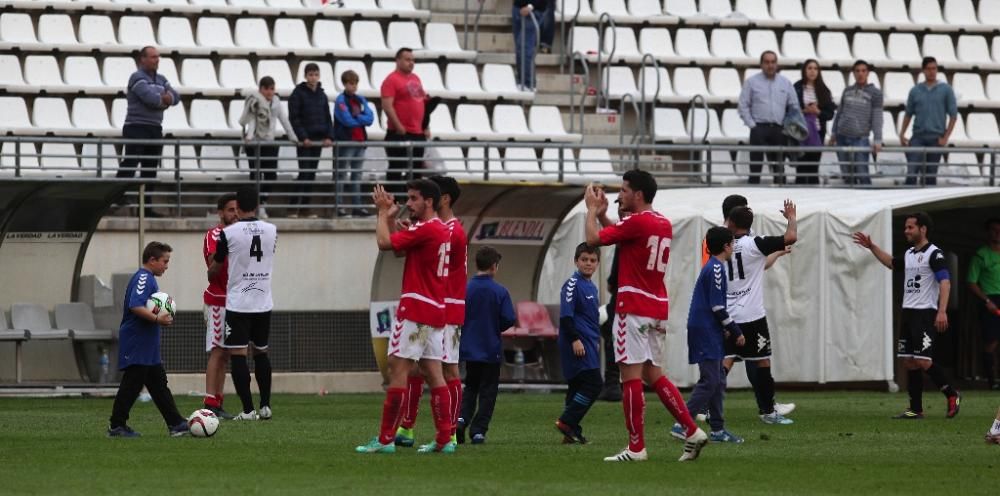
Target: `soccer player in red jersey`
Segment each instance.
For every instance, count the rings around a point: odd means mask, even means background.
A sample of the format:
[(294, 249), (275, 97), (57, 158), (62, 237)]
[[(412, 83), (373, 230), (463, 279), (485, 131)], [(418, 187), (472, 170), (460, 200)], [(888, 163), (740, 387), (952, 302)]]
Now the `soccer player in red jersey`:
[[(459, 412), (462, 401), (462, 385), (459, 368), (459, 346), (462, 327), (465, 317), (465, 297), (467, 282), (467, 238), (463, 226), (454, 213), (453, 207), (460, 195), (460, 188), (455, 178), (438, 175), (428, 178), (441, 188), (441, 200), (436, 214), (448, 228), (451, 236), (449, 246), (450, 257), (445, 273), (447, 288), (445, 302), (446, 324), (444, 328), (444, 354), (442, 358), (443, 375), (450, 393), (452, 409), (452, 435), (451, 442), (458, 442), (456, 436)], [(395, 445), (409, 447), (415, 444), (413, 430), (416, 420), (424, 383), (423, 377), (417, 369), (410, 373), (407, 383), (407, 401), (402, 422), (396, 434)]]
[(435, 441), (420, 447), (419, 453), (453, 453), (456, 445), (450, 441), (452, 430), (452, 413), (450, 393), (443, 377), (441, 363), (444, 356), (444, 327), (446, 323), (445, 300), (447, 294), (446, 273), (449, 262), (449, 244), (451, 233), (435, 212), (441, 197), (440, 187), (425, 178), (407, 182), (407, 207), (410, 212), (410, 226), (396, 231), (395, 217), (400, 208), (382, 185), (376, 185), (372, 197), (377, 209), (376, 240), (379, 249), (406, 256), (402, 282), (402, 291), (390, 339), (388, 353), (389, 383), (383, 408), (380, 433), (367, 444), (355, 448), (358, 453), (395, 453), (394, 438), (403, 416), (407, 393), (407, 377), (417, 363), (431, 389), (431, 406), (437, 432)]
[[(206, 325), (206, 351), (209, 355), (206, 371), (206, 393), (204, 399), (204, 407), (223, 419), (233, 419), (232, 415), (223, 410), (223, 394), (228, 356), (226, 349), (222, 347), (225, 325), (225, 310), (228, 273), (228, 260), (219, 271), (210, 279), (209, 284), (203, 294), (204, 310)], [(228, 193), (221, 196), (217, 201), (219, 224), (206, 232), (203, 245), (203, 256), (207, 266), (211, 266), (222, 229), (238, 221), (237, 202), (235, 193)]]
[(661, 363), (668, 307), (665, 278), (673, 227), (668, 219), (652, 209), (652, 201), (658, 189), (655, 180), (647, 171), (631, 170), (625, 173), (619, 198), (622, 209), (632, 214), (615, 225), (607, 216), (608, 201), (602, 189), (591, 184), (585, 191), (585, 203), (587, 208), (586, 239), (591, 246), (603, 246), (615, 244), (620, 258), (618, 286), (613, 332), (615, 359), (621, 370), (625, 421), (629, 436), (629, 444), (621, 453), (605, 458), (605, 461), (642, 461), (647, 459), (644, 441), (644, 409), (643, 382), (653, 387), (663, 404), (685, 429), (685, 446), (680, 461), (695, 460), (708, 440), (707, 434), (695, 424), (679, 391), (663, 374)]

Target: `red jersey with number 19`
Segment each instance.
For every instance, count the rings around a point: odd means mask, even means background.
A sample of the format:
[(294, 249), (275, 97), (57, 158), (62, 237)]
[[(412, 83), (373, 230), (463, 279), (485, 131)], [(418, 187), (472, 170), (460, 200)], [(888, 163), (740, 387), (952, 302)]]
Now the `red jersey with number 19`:
[(406, 253), (400, 300), (397, 315), (398, 321), (407, 320), (417, 323), (439, 328), (446, 324), (445, 307), (445, 300), (448, 294), (446, 277), (450, 256), (449, 244), (451, 236), (450, 229), (437, 217), (427, 221), (415, 223), (407, 229), (393, 233), (390, 238), (393, 250)]
[(460, 326), (464, 324), (465, 316), (465, 299), (467, 284), (467, 238), (463, 226), (456, 217), (444, 223), (450, 230), (449, 262), (446, 276), (447, 280), (446, 319), (447, 324)]
[[(228, 257), (223, 264), (223, 268), (209, 281), (209, 284), (203, 294), (203, 302), (207, 305), (224, 307), (226, 303), (226, 299), (228, 276)], [(216, 250), (217, 246), (223, 226), (220, 224), (207, 231), (204, 239), (203, 248), (203, 256), (209, 268), (212, 262), (212, 257)]]
[(616, 302), (616, 313), (629, 314), (663, 320), (668, 316), (668, 300), (665, 279), (672, 235), (672, 225), (666, 217), (651, 210), (632, 215), (614, 225), (603, 228), (599, 234), (602, 245), (618, 244), (619, 258), (619, 284)]

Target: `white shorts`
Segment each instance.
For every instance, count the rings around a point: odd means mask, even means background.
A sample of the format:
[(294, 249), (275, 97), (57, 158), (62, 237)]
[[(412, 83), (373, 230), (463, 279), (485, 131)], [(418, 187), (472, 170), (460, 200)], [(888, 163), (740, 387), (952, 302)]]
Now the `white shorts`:
[(445, 334), (443, 328), (437, 328), (407, 320), (394, 320), (394, 326), (390, 335), (388, 355), (411, 360), (430, 359), (439, 361), (443, 359), (445, 347), (444, 342)]
[(652, 318), (633, 315), (625, 315), (617, 314), (613, 326), (615, 359), (616, 363), (633, 364), (639, 364), (649, 361), (655, 366), (661, 366), (666, 330), (666, 322)]
[(211, 352), (212, 349), (222, 346), (224, 338), (225, 324), (225, 306), (204, 305), (204, 314), (206, 325), (206, 352)]
[(459, 364), (459, 358), (460, 341), (462, 329), (461, 325), (448, 324), (443, 328), (444, 334), (444, 350), (442, 362), (448, 364)]

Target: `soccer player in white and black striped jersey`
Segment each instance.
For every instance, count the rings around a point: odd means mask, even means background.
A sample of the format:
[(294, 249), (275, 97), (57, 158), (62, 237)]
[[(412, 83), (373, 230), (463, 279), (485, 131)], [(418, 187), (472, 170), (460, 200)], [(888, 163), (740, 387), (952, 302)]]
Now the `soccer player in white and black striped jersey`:
[[(271, 286), (277, 235), (275, 225), (256, 219), (259, 196), (255, 187), (245, 187), (237, 192), (237, 207), (240, 220), (222, 230), (217, 244), (213, 262), (208, 271), (209, 281), (223, 268), (223, 262), (228, 261), (228, 279), (226, 299), (225, 334), (222, 346), (230, 354), (231, 374), (234, 386), (243, 406), (242, 413), (236, 416), (237, 420), (270, 419), (272, 415), (270, 401), (272, 371), (268, 353), (271, 311), (273, 306)], [(255, 373), (260, 393), (260, 411), (255, 411), (250, 386), (250, 374), (247, 357), (251, 342), (253, 346)]]
[(924, 380), (922, 372), (926, 372), (947, 398), (947, 419), (958, 415), (961, 396), (958, 391), (948, 384), (944, 371), (933, 363), (933, 345), (937, 334), (946, 332), (948, 328), (947, 309), (951, 285), (950, 276), (943, 252), (928, 240), (928, 233), (932, 226), (931, 218), (927, 213), (919, 212), (906, 216), (903, 235), (911, 246), (902, 258), (895, 258), (875, 244), (867, 234), (860, 232), (853, 233), (854, 242), (871, 251), (878, 261), (891, 270), (905, 270), (905, 278), (901, 318), (902, 326), (897, 347), (897, 356), (902, 358), (907, 372), (910, 407), (893, 418), (900, 419), (923, 419), (922, 397)]

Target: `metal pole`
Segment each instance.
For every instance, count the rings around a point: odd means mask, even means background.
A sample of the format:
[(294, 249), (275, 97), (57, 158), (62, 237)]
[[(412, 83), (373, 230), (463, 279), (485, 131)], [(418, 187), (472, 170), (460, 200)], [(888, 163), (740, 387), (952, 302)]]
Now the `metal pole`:
[(139, 265), (143, 265), (144, 261), (142, 259), (142, 254), (144, 247), (145, 230), (144, 226), (145, 220), (145, 192), (146, 186), (144, 182), (139, 185), (139, 201), (138, 224), (138, 251)]

